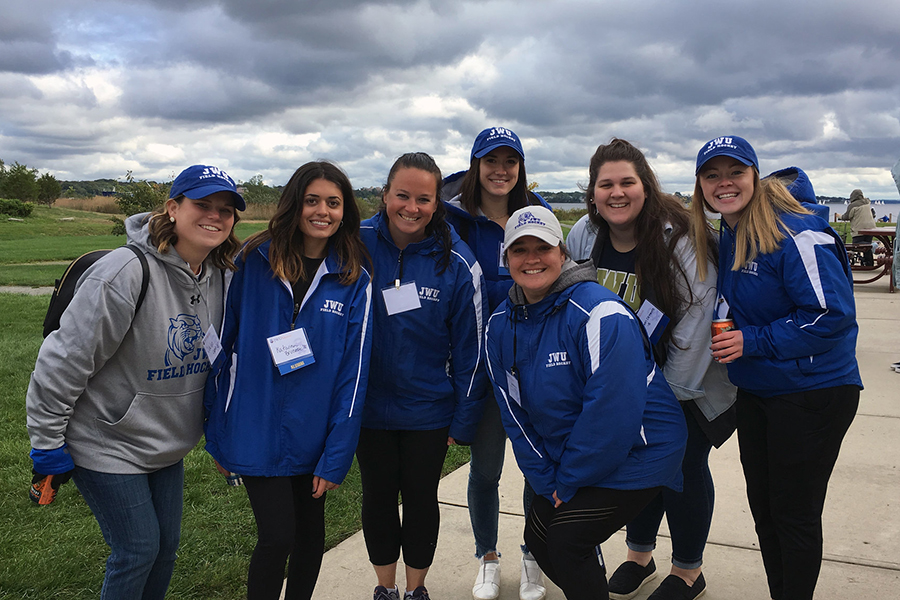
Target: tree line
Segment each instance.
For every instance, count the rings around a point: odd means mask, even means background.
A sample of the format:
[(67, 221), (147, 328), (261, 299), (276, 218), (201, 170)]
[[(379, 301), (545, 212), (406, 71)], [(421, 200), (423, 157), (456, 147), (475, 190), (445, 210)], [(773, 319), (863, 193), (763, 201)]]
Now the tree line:
[(61, 196), (61, 183), (49, 172), (39, 176), (38, 170), (16, 162), (8, 168), (1, 158), (0, 161), (0, 198), (14, 199), (24, 202), (35, 202), (50, 205)]

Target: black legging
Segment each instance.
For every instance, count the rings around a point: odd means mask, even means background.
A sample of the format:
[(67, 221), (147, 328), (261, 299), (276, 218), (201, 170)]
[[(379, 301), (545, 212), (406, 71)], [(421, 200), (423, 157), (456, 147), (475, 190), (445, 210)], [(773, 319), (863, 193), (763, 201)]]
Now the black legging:
[(586, 487), (579, 489), (570, 501), (562, 504), (557, 510), (546, 497), (536, 495), (526, 521), (524, 535), (525, 542), (544, 573), (561, 588), (568, 600), (608, 600), (608, 585), (605, 573), (598, 560), (595, 548), (630, 521), (661, 491), (661, 487), (638, 490), (619, 490), (603, 488)]
[[(431, 566), (436, 548), (440, 519), (437, 493), (440, 476), (447, 450), (448, 426), (437, 430), (417, 431), (393, 431), (362, 428), (357, 453), (363, 491), (362, 512), (362, 525), (370, 562), (379, 567), (397, 562), (402, 547), (404, 561), (407, 566), (417, 569), (425, 569)], [(401, 524), (398, 508), (398, 495), (403, 497), (403, 519)]]
[(313, 474), (286, 477), (243, 477), (258, 529), (258, 540), (251, 558), (248, 576), (247, 600), (278, 600), (284, 583), (285, 564), (290, 556), (285, 600), (309, 600), (312, 596), (322, 561), (325, 534), (324, 515), (325, 495), (317, 499), (312, 497)]
[(737, 395), (737, 426), (741, 460), (746, 481), (748, 501), (754, 520), (771, 596), (775, 600), (811, 600), (817, 583), (823, 551), (822, 518), (828, 483), (844, 437), (856, 413), (860, 390), (856, 385), (830, 388), (763, 398), (739, 388)]

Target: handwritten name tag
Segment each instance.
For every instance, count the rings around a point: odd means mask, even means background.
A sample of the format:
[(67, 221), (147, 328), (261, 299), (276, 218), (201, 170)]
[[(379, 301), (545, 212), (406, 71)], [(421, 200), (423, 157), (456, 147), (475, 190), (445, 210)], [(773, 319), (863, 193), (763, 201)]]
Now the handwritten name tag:
[(313, 354), (304, 327), (289, 332), (268, 338), (267, 341), (274, 364), (282, 375), (289, 373), (315, 362)]

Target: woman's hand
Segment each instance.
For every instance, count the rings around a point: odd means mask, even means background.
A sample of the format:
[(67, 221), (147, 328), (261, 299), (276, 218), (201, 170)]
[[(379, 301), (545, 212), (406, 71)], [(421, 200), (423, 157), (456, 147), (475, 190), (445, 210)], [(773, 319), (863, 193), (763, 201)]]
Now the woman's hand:
[(729, 363), (742, 356), (743, 344), (743, 336), (741, 330), (731, 330), (717, 335), (712, 338), (712, 343), (710, 347), (714, 360), (723, 364)]
[(223, 475), (227, 477), (227, 476), (231, 475), (231, 472), (223, 467), (214, 459), (215, 466), (218, 471)]
[(339, 485), (328, 481), (318, 476), (314, 476), (313, 481), (313, 498), (319, 498), (323, 496), (325, 492), (339, 488)]
[(448, 446), (457, 445), (456, 441), (453, 437), (449, 437), (449, 435), (447, 439), (447, 444)]
[(559, 508), (563, 503), (557, 496), (557, 492), (555, 491), (552, 493), (552, 497), (554, 501), (554, 508)]

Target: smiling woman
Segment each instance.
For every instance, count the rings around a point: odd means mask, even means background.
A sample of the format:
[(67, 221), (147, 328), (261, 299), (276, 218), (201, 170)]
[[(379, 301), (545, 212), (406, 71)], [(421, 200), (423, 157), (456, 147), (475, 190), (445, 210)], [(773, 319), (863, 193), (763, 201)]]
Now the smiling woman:
[[(130, 244), (145, 255), (149, 277), (145, 278), (138, 257), (127, 249), (115, 249), (92, 265), (80, 279), (74, 297), (61, 318), (59, 329), (49, 334), (41, 348), (26, 397), (27, 420), (34, 464), (33, 499), (41, 504), (51, 501), (59, 484), (71, 476), (95, 516), (110, 550), (102, 591), (102, 597), (163, 599), (172, 575), (180, 538), (183, 486), (183, 459), (200, 439), (203, 425), (202, 391), (214, 352), (204, 341), (215, 338), (224, 310), (225, 269), (236, 269), (232, 258), (240, 247), (232, 228), (245, 204), (230, 176), (213, 166), (195, 165), (183, 171), (174, 181), (168, 201), (152, 214), (134, 215), (125, 222)], [(137, 308), (143, 281), (148, 281), (143, 303)], [(178, 377), (159, 377), (163, 373), (179, 373)]]
[(579, 266), (566, 256), (560, 224), (550, 210), (539, 206), (521, 208), (510, 216), (505, 229), (505, 256), (514, 284), (506, 300), (491, 316), (487, 329), (488, 367), (505, 431), (511, 440), (518, 464), (536, 494), (526, 518), (524, 539), (541, 569), (571, 600), (606, 597), (607, 585), (604, 571), (593, 550), (632, 518), (665, 487), (679, 489), (681, 481), (680, 464), (685, 444), (685, 425), (678, 402), (654, 362), (653, 353), (639, 322), (620, 298), (596, 283), (596, 269), (590, 262)]
[[(373, 596), (377, 600), (399, 600), (396, 575), (398, 559), (402, 550), (406, 574), (406, 599), (428, 600), (425, 579), (434, 557), (440, 521), (437, 493), (441, 467), (449, 445), (470, 443), (483, 408), (485, 379), (482, 340), (485, 309), (483, 298), (484, 278), (473, 254), (446, 222), (446, 207), (440, 200), (441, 172), (430, 155), (419, 152), (401, 155), (390, 169), (384, 189), (382, 210), (363, 224), (360, 232), (374, 262), (373, 348), (369, 382), (357, 455), (363, 489), (362, 523), (368, 554), (378, 579)], [(403, 498), (402, 521), (398, 511), (398, 496)]]
[(221, 341), (223, 358), (215, 363), (206, 388), (206, 447), (223, 474), (241, 474), (256, 520), (258, 540), (250, 562), (247, 584), (249, 599), (278, 599), (289, 559), (286, 599), (310, 599), (316, 583), (325, 543), (324, 505), (326, 492), (338, 487), (350, 469), (359, 434), (361, 401), (365, 393), (370, 347), (371, 288), (366, 253), (359, 236), (360, 217), (349, 179), (337, 166), (327, 162), (310, 162), (297, 169), (285, 187), (268, 228), (250, 238), (238, 258), (239, 269), (229, 287)]
[(738, 387), (736, 407), (738, 439), (749, 504), (754, 519), (771, 598), (813, 599), (822, 559), (822, 516), (828, 483), (844, 437), (856, 413), (862, 385), (856, 359), (857, 326), (851, 269), (843, 242), (825, 220), (804, 208), (777, 178), (759, 179), (757, 154), (747, 140), (737, 136), (721, 136), (710, 141), (698, 151), (692, 213), (695, 232), (709, 228), (704, 210), (721, 212), (717, 318), (732, 318), (735, 329), (714, 335), (710, 348), (715, 360), (727, 364), (729, 378)]

